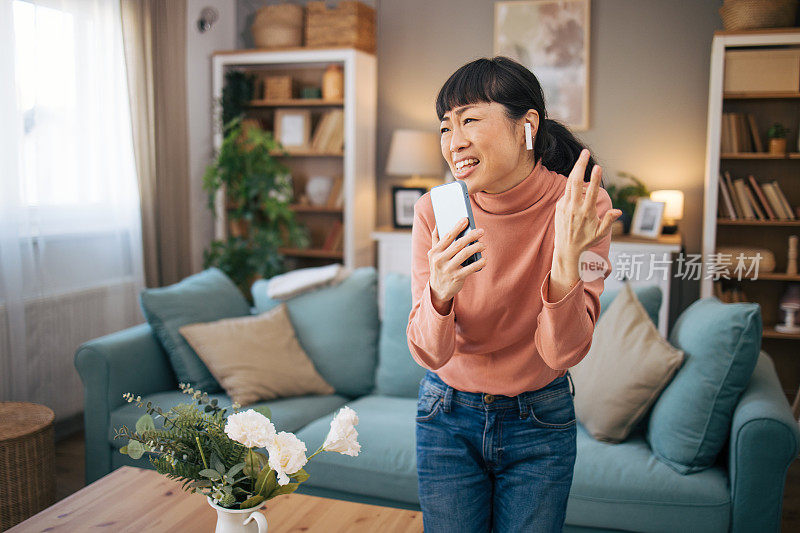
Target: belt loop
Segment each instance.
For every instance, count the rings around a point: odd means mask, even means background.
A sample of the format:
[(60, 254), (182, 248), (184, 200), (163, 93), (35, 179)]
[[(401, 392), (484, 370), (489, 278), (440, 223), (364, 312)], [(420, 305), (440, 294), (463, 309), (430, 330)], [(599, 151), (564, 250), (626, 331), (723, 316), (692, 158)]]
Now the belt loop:
[(517, 395), (518, 404), (519, 410), (519, 415), (520, 419), (527, 418), (527, 403), (525, 400), (527, 396), (523, 393)]
[(574, 398), (575, 394), (575, 388), (573, 379), (568, 369), (566, 372), (570, 385), (571, 390), (571, 394)]
[(443, 401), (442, 407), (445, 412), (450, 412), (453, 391), (453, 387), (445, 384), (447, 389), (443, 398), (442, 403)]

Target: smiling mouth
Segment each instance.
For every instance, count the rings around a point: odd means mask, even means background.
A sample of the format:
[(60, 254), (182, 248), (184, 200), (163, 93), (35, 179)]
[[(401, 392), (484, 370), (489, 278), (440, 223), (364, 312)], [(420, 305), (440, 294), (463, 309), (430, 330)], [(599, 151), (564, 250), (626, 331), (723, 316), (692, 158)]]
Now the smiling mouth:
[(456, 175), (464, 175), (470, 173), (476, 166), (480, 164), (480, 160), (476, 158), (470, 158), (454, 165)]

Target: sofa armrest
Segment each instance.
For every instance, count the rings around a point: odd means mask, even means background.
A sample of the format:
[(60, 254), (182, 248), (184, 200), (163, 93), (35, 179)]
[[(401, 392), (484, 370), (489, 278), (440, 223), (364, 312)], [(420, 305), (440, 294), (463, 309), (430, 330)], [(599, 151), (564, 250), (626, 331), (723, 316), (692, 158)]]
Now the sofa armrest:
[(110, 413), (125, 402), (121, 394), (128, 392), (142, 396), (153, 393), (177, 388), (177, 384), (166, 354), (146, 322), (84, 343), (78, 349), (75, 356), (75, 364), (84, 385), (84, 413), (86, 460), (86, 482), (91, 482), (111, 471), (111, 449), (108, 441)]
[(779, 382), (772, 360), (766, 352), (761, 351), (749, 385), (743, 393), (734, 411), (728, 450), (728, 469), (733, 510), (731, 519), (732, 531), (780, 531), (783, 493), (788, 467), (800, 451), (800, 430)]

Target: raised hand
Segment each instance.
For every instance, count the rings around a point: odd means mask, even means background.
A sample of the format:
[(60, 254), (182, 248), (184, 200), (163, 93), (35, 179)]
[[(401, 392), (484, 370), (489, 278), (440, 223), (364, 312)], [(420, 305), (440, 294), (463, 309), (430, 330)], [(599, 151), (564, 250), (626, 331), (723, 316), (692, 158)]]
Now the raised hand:
[(597, 214), (597, 197), (603, 169), (597, 164), (593, 167), (589, 184), (585, 189), (583, 179), (590, 153), (584, 148), (568, 177), (564, 194), (556, 203), (555, 224), (555, 244), (554, 255), (566, 262), (577, 264), (581, 253), (597, 243), (611, 231), (611, 225), (623, 213), (618, 209), (609, 209), (601, 219)]

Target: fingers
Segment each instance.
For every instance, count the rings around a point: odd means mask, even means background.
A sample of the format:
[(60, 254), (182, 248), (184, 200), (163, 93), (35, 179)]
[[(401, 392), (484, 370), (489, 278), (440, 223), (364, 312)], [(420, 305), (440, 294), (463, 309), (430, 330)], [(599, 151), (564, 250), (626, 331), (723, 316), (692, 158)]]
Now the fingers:
[(475, 253), (482, 252), (486, 248), (485, 244), (479, 241), (476, 241), (460, 250), (451, 260), (455, 265), (460, 265), (469, 257)]
[(464, 228), (466, 228), (468, 224), (468, 219), (465, 217), (447, 234), (443, 240), (439, 241), (438, 231), (438, 227), (436, 227), (435, 231), (437, 235), (437, 242), (435, 243), (432, 242), (432, 250), (436, 247), (436, 251), (441, 251), (447, 248)]
[(604, 215), (599, 226), (598, 231), (598, 235), (605, 236), (607, 232), (611, 230), (611, 226), (615, 220), (621, 216), (622, 211), (618, 209), (609, 209)]
[(583, 149), (580, 154), (567, 180), (567, 189), (568, 201), (576, 206), (578, 205), (581, 199), (583, 178), (584, 176), (590, 153), (588, 149)]
[(593, 212), (591, 210), (596, 208), (597, 195), (602, 174), (602, 170), (599, 165), (595, 165), (592, 170), (590, 181), (586, 191), (586, 195), (584, 201), (584, 206), (589, 212)]
[(483, 253), (481, 257), (478, 261), (472, 263), (465, 267), (463, 267), (455, 274), (460, 277), (465, 277), (474, 272), (481, 270), (485, 266), (487, 261), (486, 257)]

